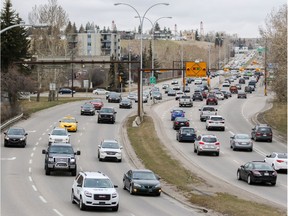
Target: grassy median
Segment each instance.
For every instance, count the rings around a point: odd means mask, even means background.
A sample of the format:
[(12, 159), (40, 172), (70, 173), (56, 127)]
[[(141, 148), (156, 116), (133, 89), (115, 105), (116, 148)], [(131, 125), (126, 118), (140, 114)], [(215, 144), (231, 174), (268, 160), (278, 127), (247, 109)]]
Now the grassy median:
[(168, 151), (157, 136), (154, 126), (152, 118), (148, 116), (145, 116), (143, 121), (139, 127), (132, 127), (132, 123), (136, 116), (128, 118), (127, 125), (127, 132), (131, 143), (137, 155), (145, 166), (147, 168), (152, 170), (156, 173), (166, 182), (177, 188), (181, 193), (185, 195), (192, 204), (211, 209), (224, 215), (235, 216), (245, 216), (249, 215), (258, 216), (275, 216), (286, 215), (286, 213), (270, 206), (254, 202), (241, 199), (236, 196), (229, 194), (220, 192), (216, 193), (199, 193), (199, 191), (194, 190), (195, 186), (200, 186), (207, 183), (195, 174), (181, 166), (181, 163), (175, 159), (173, 157)]

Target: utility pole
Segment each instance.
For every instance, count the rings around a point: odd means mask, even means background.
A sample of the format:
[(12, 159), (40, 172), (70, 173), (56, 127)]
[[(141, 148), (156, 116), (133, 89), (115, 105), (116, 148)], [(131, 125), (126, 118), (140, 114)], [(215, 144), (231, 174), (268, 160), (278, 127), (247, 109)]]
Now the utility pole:
[(264, 70), (265, 70), (264, 75), (264, 95), (267, 96), (267, 36), (265, 39), (265, 52), (264, 65), (265, 63)]

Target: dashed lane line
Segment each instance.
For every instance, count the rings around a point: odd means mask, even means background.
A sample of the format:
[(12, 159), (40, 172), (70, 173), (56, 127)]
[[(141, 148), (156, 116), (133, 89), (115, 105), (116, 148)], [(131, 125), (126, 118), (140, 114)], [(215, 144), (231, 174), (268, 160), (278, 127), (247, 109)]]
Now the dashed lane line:
[(60, 213), (57, 209), (53, 209), (54, 212), (60, 216), (62, 216), (64, 215)]

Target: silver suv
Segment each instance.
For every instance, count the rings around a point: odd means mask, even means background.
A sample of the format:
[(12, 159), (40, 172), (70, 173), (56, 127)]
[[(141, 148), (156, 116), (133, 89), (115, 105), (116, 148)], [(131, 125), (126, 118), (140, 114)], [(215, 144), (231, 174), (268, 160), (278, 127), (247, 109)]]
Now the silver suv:
[(98, 157), (99, 161), (101, 161), (105, 159), (113, 159), (119, 161), (117, 162), (121, 162), (122, 160), (122, 146), (115, 140), (103, 140), (99, 146), (98, 144)]
[(71, 196), (71, 200), (73, 204), (78, 203), (81, 210), (85, 210), (87, 206), (93, 207), (110, 208), (114, 211), (118, 211), (119, 205), (119, 196), (115, 188), (119, 187), (113, 184), (109, 177), (101, 172), (80, 172), (76, 177), (73, 182)]
[(200, 113), (200, 121), (206, 121), (209, 116), (213, 115), (217, 115), (217, 109), (215, 107), (211, 106), (203, 106), (203, 107), (199, 109)]
[(196, 155), (200, 155), (200, 154), (205, 152), (210, 153), (215, 153), (217, 157), (220, 153), (220, 143), (216, 136), (214, 135), (210, 135), (204, 134), (198, 136), (194, 143), (194, 152), (198, 154)]

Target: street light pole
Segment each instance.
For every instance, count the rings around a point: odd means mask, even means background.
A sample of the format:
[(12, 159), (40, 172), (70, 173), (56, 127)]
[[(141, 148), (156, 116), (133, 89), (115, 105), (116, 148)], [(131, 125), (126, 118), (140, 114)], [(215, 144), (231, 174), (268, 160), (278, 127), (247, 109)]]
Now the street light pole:
[(216, 38), (218, 42), (218, 68), (220, 71), (220, 44), (222, 40), (223, 42), (223, 38), (217, 37)]
[[(141, 17), (139, 13), (136, 9), (136, 8), (129, 4), (125, 3), (115, 3), (114, 5), (116, 6), (121, 5), (125, 5), (133, 9), (137, 14), (139, 18), (140, 24), (140, 83), (138, 87), (138, 93), (139, 91), (138, 98), (138, 115), (140, 118), (141, 119), (143, 115), (143, 76), (143, 35), (143, 22), (146, 15), (149, 10), (154, 7), (158, 5), (164, 5), (168, 6), (170, 4), (166, 3), (157, 3), (151, 6), (145, 11), (141, 19)], [(139, 89), (140, 87), (140, 91)]]
[(51, 25), (43, 24), (29, 24), (22, 23), (18, 24), (12, 25), (8, 27), (1, 30), (0, 33), (1, 34), (10, 29), (17, 27), (21, 27), (24, 26), (22, 27), (28, 26), (34, 28), (46, 28), (50, 26)]

